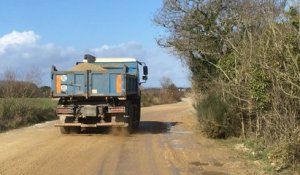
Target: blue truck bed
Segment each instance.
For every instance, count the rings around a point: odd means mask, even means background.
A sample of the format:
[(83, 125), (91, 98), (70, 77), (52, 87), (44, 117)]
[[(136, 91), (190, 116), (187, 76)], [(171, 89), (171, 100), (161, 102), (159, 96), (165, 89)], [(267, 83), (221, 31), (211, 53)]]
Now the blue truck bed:
[(83, 96), (87, 98), (89, 97), (110, 96), (124, 96), (138, 93), (138, 88), (137, 63), (116, 63), (112, 64), (104, 63), (100, 63), (106, 71), (93, 71), (89, 70), (83, 71), (52, 71), (52, 97), (78, 97)]

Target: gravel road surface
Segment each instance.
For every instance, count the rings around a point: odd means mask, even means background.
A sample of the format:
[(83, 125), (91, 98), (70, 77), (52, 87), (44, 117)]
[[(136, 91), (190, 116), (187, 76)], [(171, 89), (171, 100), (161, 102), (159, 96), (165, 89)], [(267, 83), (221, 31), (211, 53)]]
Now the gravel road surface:
[(57, 121), (48, 122), (24, 128), (14, 130), (0, 134), (0, 175), (20, 174), (65, 175), (70, 174), (75, 175), (79, 174), (84, 175), (107, 175), (111, 174), (124, 175), (137, 175), (200, 174), (207, 175), (252, 174), (261, 174), (253, 163), (239, 158), (232, 151), (213, 140), (204, 138), (198, 131), (197, 127), (197, 123), (190, 99), (186, 99), (181, 102), (176, 104), (147, 107), (142, 109), (142, 117), (140, 127), (135, 133), (129, 136), (115, 136), (110, 133), (108, 129), (103, 129), (99, 131), (84, 131), (80, 134), (61, 135), (58, 128), (53, 126)]

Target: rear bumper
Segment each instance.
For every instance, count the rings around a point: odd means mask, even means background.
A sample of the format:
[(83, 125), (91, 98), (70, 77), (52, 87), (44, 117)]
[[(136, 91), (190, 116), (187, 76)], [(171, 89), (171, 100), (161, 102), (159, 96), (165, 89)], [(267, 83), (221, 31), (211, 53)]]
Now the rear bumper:
[(128, 125), (127, 123), (121, 122), (114, 122), (116, 123), (110, 122), (105, 123), (107, 122), (103, 123), (90, 124), (76, 123), (70, 123), (56, 124), (53, 126), (58, 127), (74, 127), (89, 128), (94, 128), (104, 126), (112, 126), (127, 127)]
[(124, 114), (126, 113), (126, 109), (125, 106), (111, 106), (105, 105), (107, 106), (101, 105), (84, 105), (76, 107), (73, 106), (58, 106), (56, 109), (56, 111), (57, 115), (61, 115), (72, 116), (74, 117), (76, 113), (79, 113), (82, 114), (78, 117), (93, 117), (104, 116), (107, 114)]

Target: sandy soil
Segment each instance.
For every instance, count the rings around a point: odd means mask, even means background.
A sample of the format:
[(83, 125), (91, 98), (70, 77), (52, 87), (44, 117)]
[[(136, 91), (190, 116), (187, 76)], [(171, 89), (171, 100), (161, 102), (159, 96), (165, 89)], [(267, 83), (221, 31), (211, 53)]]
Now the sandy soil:
[(176, 104), (155, 106), (142, 109), (142, 118), (140, 129), (130, 136), (115, 136), (108, 133), (106, 129), (99, 132), (83, 132), (82, 134), (70, 135), (61, 135), (58, 128), (53, 126), (56, 121), (35, 125), (31, 127), (14, 130), (0, 134), (0, 175), (14, 174), (80, 174), (85, 175), (102, 174), (106, 175), (111, 174), (145, 175), (150, 174), (161, 175), (174, 174), (230, 175), (252, 174), (262, 174), (254, 163), (239, 159), (234, 155), (235, 153), (220, 145), (213, 140), (207, 139), (201, 136), (197, 130), (197, 122), (190, 101), (187, 99), (182, 102)]

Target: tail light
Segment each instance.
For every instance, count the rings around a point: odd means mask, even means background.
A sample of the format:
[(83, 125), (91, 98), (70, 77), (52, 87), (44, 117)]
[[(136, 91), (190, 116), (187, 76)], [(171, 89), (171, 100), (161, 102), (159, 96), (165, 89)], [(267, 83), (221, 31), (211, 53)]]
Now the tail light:
[(72, 108), (68, 108), (62, 107), (64, 108), (57, 108), (56, 111), (57, 113), (62, 114), (72, 114), (73, 113), (73, 109)]
[(108, 107), (108, 113), (125, 113), (125, 106), (118, 106), (116, 107)]

